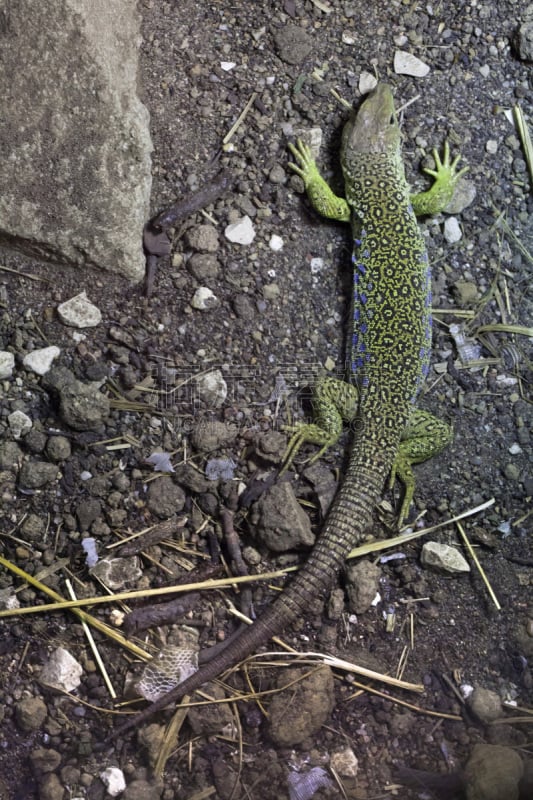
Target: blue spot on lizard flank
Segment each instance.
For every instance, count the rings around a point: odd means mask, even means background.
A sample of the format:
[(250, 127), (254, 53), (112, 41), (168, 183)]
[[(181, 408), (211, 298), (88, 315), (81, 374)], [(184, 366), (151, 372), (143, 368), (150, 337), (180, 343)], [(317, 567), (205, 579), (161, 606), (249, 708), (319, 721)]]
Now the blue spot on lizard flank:
[(367, 333), (368, 327), (366, 322), (363, 322), (360, 327), (360, 332), (363, 334)]
[(367, 297), (365, 293), (361, 293), (359, 297), (360, 302), (364, 305), (367, 301)]
[[(354, 244), (356, 247), (360, 247), (362, 243), (361, 239), (354, 238)], [(354, 257), (356, 256), (352, 255), (352, 261), (356, 258)]]

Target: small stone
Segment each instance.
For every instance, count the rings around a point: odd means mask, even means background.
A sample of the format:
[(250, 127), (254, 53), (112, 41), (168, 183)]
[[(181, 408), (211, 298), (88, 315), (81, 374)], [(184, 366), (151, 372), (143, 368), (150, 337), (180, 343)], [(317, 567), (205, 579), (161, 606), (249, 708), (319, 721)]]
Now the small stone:
[(186, 497), (182, 488), (174, 483), (170, 477), (164, 476), (150, 483), (147, 496), (147, 507), (157, 518), (166, 519), (183, 510), (186, 501)]
[(217, 251), (219, 246), (218, 239), (218, 231), (213, 225), (206, 224), (196, 226), (188, 231), (185, 238), (187, 246), (193, 250), (203, 253), (213, 253)]
[(47, 716), (47, 706), (41, 698), (35, 697), (26, 697), (19, 701), (15, 706), (17, 722), (22, 731), (27, 732), (34, 731), (40, 728)]
[(279, 297), (280, 293), (280, 289), (279, 285), (275, 283), (265, 284), (263, 287), (263, 295), (266, 300), (271, 301), (275, 300)]
[(497, 140), (488, 140), (486, 143), (485, 148), (488, 153), (492, 155), (496, 154), (498, 150), (498, 144)]
[(219, 448), (227, 446), (233, 443), (237, 435), (237, 430), (236, 426), (229, 423), (225, 423), (217, 420), (203, 420), (197, 424), (192, 432), (191, 439), (194, 448), (200, 452), (210, 452)]
[(8, 422), (10, 430), (14, 438), (17, 440), (27, 434), (31, 429), (33, 424), (31, 418), (23, 412), (18, 410), (8, 415)]
[(14, 442), (8, 441), (0, 442), (0, 470), (8, 470), (13, 468), (18, 469), (22, 461), (22, 451), (18, 445)]
[(496, 692), (480, 687), (476, 687), (470, 695), (468, 699), (468, 704), (473, 714), (483, 723), (489, 723), (499, 718), (503, 715), (501, 701), (499, 696)]
[(289, 64), (300, 64), (312, 51), (314, 42), (313, 38), (301, 26), (291, 23), (284, 25), (275, 32), (274, 37), (275, 45), (279, 56), (281, 60)]
[(394, 70), (396, 74), (404, 74), (416, 77), (425, 77), (430, 71), (430, 67), (415, 56), (405, 51), (397, 50), (394, 55)]
[(40, 800), (64, 800), (65, 796), (65, 790), (59, 778), (55, 773), (51, 772), (43, 776), (39, 783), (38, 795)]
[(115, 591), (125, 588), (133, 584), (142, 577), (142, 572), (138, 558), (136, 556), (125, 558), (102, 558), (91, 568), (90, 574), (96, 577), (110, 589)]
[(79, 329), (94, 327), (101, 323), (102, 317), (100, 310), (88, 300), (85, 290), (84, 291), (59, 305), (57, 309), (59, 317), (64, 324)]
[(476, 744), (473, 749), (470, 758), (465, 767), (466, 791), (467, 800), (519, 800), (519, 785), (524, 769), (522, 761), (518, 753), (511, 748), (498, 745)]
[(19, 481), (22, 487), (29, 489), (39, 489), (47, 485), (55, 482), (59, 476), (59, 471), (56, 465), (48, 462), (35, 461), (31, 462), (26, 462), (21, 468), (19, 476)]
[(283, 552), (304, 546), (313, 546), (315, 538), (312, 532), (308, 515), (303, 510), (298, 502), (290, 483), (277, 483), (265, 492), (252, 507), (250, 514), (250, 520), (256, 537), (273, 552)]
[(219, 271), (219, 267), (217, 259), (212, 253), (194, 253), (187, 262), (187, 269), (193, 276), (196, 280), (204, 284), (216, 278)]
[(505, 466), (503, 471), (506, 479), (510, 481), (515, 482), (519, 480), (520, 474), (520, 470), (518, 466), (512, 463), (505, 464)]
[[(271, 739), (281, 747), (291, 747), (301, 743), (314, 734), (325, 724), (334, 707), (335, 702), (333, 673), (329, 667), (322, 665), (303, 678), (309, 668), (294, 668), (283, 670), (278, 679), (278, 687), (283, 690), (273, 696), (269, 706), (269, 723)], [(300, 677), (302, 678), (285, 690), (282, 687)]]
[(462, 236), (462, 232), (457, 218), (452, 216), (446, 219), (444, 225), (444, 238), (449, 244), (453, 244), (461, 240)]
[(282, 237), (273, 233), (269, 241), (269, 248), (275, 252), (278, 252), (282, 250), (284, 245), (284, 241)]
[(51, 772), (57, 769), (61, 761), (61, 754), (57, 751), (51, 748), (38, 747), (30, 753), (30, 760), (32, 768), (36, 775), (40, 776)]
[(452, 198), (444, 210), (446, 214), (451, 214), (455, 215), (459, 214), (473, 203), (477, 195), (477, 191), (475, 183), (462, 176), (458, 181), (455, 187)]
[(35, 350), (27, 354), (23, 360), (23, 365), (37, 374), (42, 375), (46, 374), (49, 370), (53, 362), (61, 352), (59, 348), (55, 346), (51, 346), (49, 347)]
[(200, 287), (195, 292), (191, 301), (191, 305), (195, 310), (207, 311), (215, 307), (218, 303), (218, 299), (212, 291), (207, 287)]
[(59, 462), (67, 460), (71, 454), (71, 447), (70, 442), (65, 436), (51, 436), (48, 441), (46, 447), (46, 455), (53, 461)]
[(467, 307), (476, 302), (479, 296), (478, 289), (475, 283), (467, 281), (460, 281), (455, 282), (454, 289), (458, 303), (463, 307)]
[(353, 564), (349, 565), (346, 570), (346, 587), (349, 600), (350, 611), (356, 614), (361, 614), (366, 612), (371, 606), (378, 591), (381, 572), (380, 567), (365, 559), (363, 559)]
[(161, 798), (164, 786), (159, 783), (151, 783), (145, 780), (140, 779), (136, 780), (133, 780), (127, 787), (120, 800), (158, 800)]
[(252, 221), (248, 215), (246, 215), (235, 222), (228, 225), (225, 229), (224, 233), (227, 239), (231, 242), (243, 245), (249, 245), (254, 239), (256, 235)]
[(517, 29), (514, 38), (514, 45), (520, 59), (527, 62), (533, 61), (533, 11), (530, 5), (524, 15), (524, 19)]
[(437, 570), (452, 573), (459, 573), (470, 572), (470, 567), (460, 552), (455, 548), (436, 542), (427, 542), (422, 546), (421, 561), (424, 567), (432, 567)]
[(0, 381), (11, 377), (13, 373), (15, 363), (15, 359), (13, 354), (7, 351), (0, 351)]
[[(233, 717), (230, 709), (227, 703), (217, 704), (216, 703), (206, 706), (194, 706), (189, 709), (188, 720), (195, 735), (200, 736), (207, 736), (218, 735), (224, 732), (224, 730), (231, 730), (233, 726)], [(209, 683), (204, 691), (210, 696), (220, 700), (225, 698), (225, 691), (217, 684), (213, 683)], [(199, 695), (193, 696), (195, 700), (200, 699)]]
[(363, 95), (367, 94), (374, 90), (378, 82), (374, 74), (370, 73), (366, 71), (362, 71), (360, 75), (358, 84), (359, 92)]
[(123, 771), (117, 767), (109, 767), (100, 773), (99, 777), (106, 787), (108, 794), (113, 797), (117, 796), (127, 788)]
[(83, 670), (81, 666), (69, 652), (63, 648), (57, 648), (50, 656), (48, 660), (43, 667), (39, 676), (39, 680), (42, 684), (63, 692), (72, 692), (77, 689), (81, 682), (81, 677)]
[(357, 776), (358, 770), (358, 759), (351, 747), (347, 747), (343, 749), (332, 753), (330, 763), (331, 766), (340, 776), (353, 778)]
[(65, 423), (76, 430), (98, 430), (110, 413), (110, 400), (99, 391), (101, 383), (97, 381), (85, 383), (77, 379), (71, 371), (63, 367), (55, 367), (43, 377), (42, 385), (44, 389), (58, 395), (59, 399), (60, 416)]
[(195, 386), (202, 401), (210, 408), (217, 408), (223, 405), (227, 397), (228, 391), (228, 387), (220, 370), (215, 370), (200, 376), (195, 381)]

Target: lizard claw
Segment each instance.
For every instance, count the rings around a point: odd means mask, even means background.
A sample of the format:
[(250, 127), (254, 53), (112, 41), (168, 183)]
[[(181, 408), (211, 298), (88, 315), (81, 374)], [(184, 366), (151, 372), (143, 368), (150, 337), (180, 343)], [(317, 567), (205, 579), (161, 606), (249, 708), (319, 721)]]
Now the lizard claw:
[(468, 166), (463, 167), (461, 170), (457, 171), (457, 166), (461, 158), (460, 154), (456, 155), (454, 159), (450, 163), (450, 150), (448, 141), (446, 140), (443, 146), (443, 156), (442, 161), (438, 151), (435, 147), (431, 152), (435, 161), (436, 169), (424, 168), (423, 171), (427, 174), (439, 181), (448, 182), (455, 184), (458, 179), (469, 170)]

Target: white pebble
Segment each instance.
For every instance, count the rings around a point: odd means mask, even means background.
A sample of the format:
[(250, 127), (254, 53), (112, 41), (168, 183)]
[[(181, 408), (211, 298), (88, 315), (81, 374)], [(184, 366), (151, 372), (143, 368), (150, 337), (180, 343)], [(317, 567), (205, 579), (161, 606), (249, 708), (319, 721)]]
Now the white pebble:
[(46, 686), (64, 692), (73, 692), (80, 685), (83, 672), (81, 665), (77, 661), (66, 649), (59, 647), (50, 655), (48, 660), (43, 666), (39, 676), (39, 681)]
[(372, 91), (376, 86), (378, 82), (374, 74), (370, 73), (366, 71), (362, 71), (360, 75), (358, 85), (359, 90), (362, 95), (366, 94)]
[(14, 355), (7, 351), (0, 351), (0, 380), (3, 380), (12, 376), (13, 371), (15, 363)]
[(198, 310), (206, 311), (214, 307), (218, 302), (216, 297), (210, 289), (206, 287), (201, 287), (195, 292), (191, 302), (191, 306)]
[(270, 239), (269, 243), (269, 247), (275, 252), (281, 251), (284, 245), (284, 241), (282, 237), (278, 235), (273, 234)]
[(17, 410), (8, 415), (8, 422), (10, 430), (14, 438), (17, 440), (19, 439), (31, 430), (33, 424), (31, 418), (26, 414), (20, 410)]
[(58, 314), (62, 322), (67, 325), (80, 329), (97, 326), (101, 322), (102, 318), (100, 310), (88, 300), (86, 293), (84, 291), (76, 296), (71, 298), (58, 306)]
[(430, 67), (420, 59), (408, 52), (397, 50), (394, 55), (394, 70), (396, 74), (404, 74), (417, 77), (425, 77), (430, 71)]
[(485, 148), (488, 153), (492, 155), (496, 154), (498, 150), (498, 144), (497, 140), (488, 140), (486, 143)]
[(123, 771), (117, 767), (109, 767), (99, 774), (100, 779), (107, 789), (108, 794), (113, 797), (117, 796), (127, 789)]
[(23, 365), (37, 374), (42, 375), (46, 374), (49, 370), (54, 360), (60, 353), (60, 349), (56, 346), (50, 346), (48, 347), (32, 351), (25, 356), (23, 360)]
[(444, 224), (444, 237), (446, 241), (450, 244), (456, 243), (462, 238), (462, 234), (460, 226), (458, 221), (456, 217), (448, 217)]
[(220, 62), (221, 69), (224, 71), (228, 72), (232, 70), (236, 67), (236, 63), (234, 62)]
[(225, 229), (224, 233), (227, 239), (232, 242), (243, 245), (251, 244), (255, 237), (255, 232), (252, 221), (249, 216), (246, 215), (235, 222), (228, 225)]

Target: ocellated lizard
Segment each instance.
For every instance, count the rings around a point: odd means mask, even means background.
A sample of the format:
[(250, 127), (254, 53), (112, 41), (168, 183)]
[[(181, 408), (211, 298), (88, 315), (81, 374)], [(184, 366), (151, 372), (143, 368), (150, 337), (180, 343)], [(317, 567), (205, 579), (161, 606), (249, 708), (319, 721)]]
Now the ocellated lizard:
[(451, 439), (451, 429), (414, 405), (428, 369), (431, 345), (431, 294), (428, 258), (415, 213), (434, 213), (447, 205), (459, 176), (466, 170), (457, 171), (458, 156), (450, 163), (447, 144), (442, 162), (435, 151), (436, 170), (427, 172), (436, 180), (429, 191), (411, 196), (400, 154), (401, 137), (390, 87), (380, 83), (344, 127), (341, 152), (346, 198), (336, 197), (321, 177), (307, 147), (301, 142), (290, 148), (297, 162), (289, 165), (301, 177), (314, 208), (327, 217), (353, 223), (353, 326), (349, 383), (327, 378), (319, 383), (315, 397), (315, 422), (296, 427), (285, 458), (288, 465), (303, 442), (315, 443), (325, 449), (337, 440), (344, 420), (357, 420), (346, 476), (334, 500), (323, 529), (308, 560), (282, 594), (214, 660), (115, 731), (121, 733), (228, 670), (295, 621), (305, 615), (311, 601), (326, 594), (350, 550), (360, 541), (371, 521), (372, 510), (381, 495), (388, 475), (400, 477), (407, 488), (399, 518), (405, 517), (413, 494), (414, 483), (411, 466), (441, 450)]

